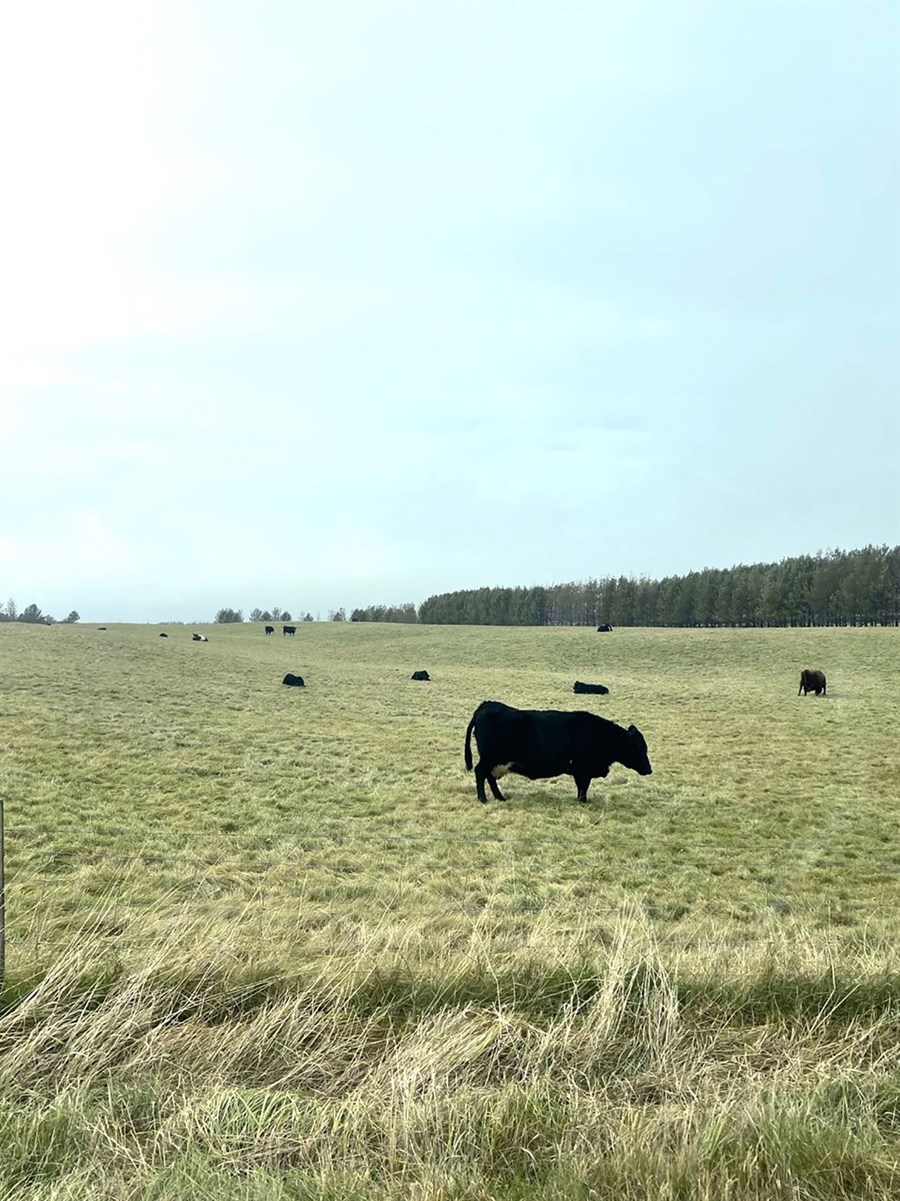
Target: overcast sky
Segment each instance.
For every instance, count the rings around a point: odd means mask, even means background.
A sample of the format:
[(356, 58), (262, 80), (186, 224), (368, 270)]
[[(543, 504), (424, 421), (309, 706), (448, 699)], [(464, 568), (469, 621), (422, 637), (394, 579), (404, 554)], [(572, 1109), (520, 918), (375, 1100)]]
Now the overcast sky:
[(900, 539), (899, 8), (876, 0), (652, 0), (458, 0), (73, 4), (8, 4), (0, 38), (0, 405), (0, 596), (93, 620), (198, 619), (224, 605), (325, 611), (479, 585), (547, 583), (607, 574), (666, 574)]

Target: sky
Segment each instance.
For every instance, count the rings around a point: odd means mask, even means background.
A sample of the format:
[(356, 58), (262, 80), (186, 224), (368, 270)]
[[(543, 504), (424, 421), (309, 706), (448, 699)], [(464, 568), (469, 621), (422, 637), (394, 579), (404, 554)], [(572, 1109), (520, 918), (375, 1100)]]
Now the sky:
[(320, 613), (486, 585), (525, 585), (609, 575), (664, 575), (900, 539), (900, 10), (891, 0), (629, 0), (237, 0), (112, 4), (31, 2), (3, 10), (0, 69), (0, 594), (61, 617), (74, 607), (85, 620), (208, 620), (222, 606)]

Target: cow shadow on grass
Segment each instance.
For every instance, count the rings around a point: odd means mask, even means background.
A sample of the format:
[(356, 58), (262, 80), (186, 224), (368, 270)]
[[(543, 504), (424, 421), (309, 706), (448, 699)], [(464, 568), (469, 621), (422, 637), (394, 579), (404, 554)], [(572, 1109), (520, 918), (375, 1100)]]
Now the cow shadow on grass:
[(647, 808), (627, 785), (628, 781), (606, 783), (595, 791), (591, 789), (587, 803), (577, 801), (574, 785), (569, 793), (562, 789), (558, 790), (525, 785), (517, 788), (509, 783), (511, 777), (507, 775), (504, 779), (505, 800), (490, 797), (485, 805), (478, 800), (473, 788), (462, 785), (455, 789), (456, 797), (477, 811), (487, 811), (494, 809), (510, 814), (520, 812), (532, 815), (544, 814), (556, 816), (573, 812), (580, 815), (601, 817), (612, 814), (623, 815), (628, 821), (643, 819)]

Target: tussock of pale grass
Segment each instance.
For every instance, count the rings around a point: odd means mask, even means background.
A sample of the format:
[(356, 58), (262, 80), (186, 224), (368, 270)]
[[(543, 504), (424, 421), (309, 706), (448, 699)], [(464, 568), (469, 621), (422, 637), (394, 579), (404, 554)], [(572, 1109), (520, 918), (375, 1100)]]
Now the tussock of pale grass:
[(85, 930), (79, 949), (59, 959), (0, 1017), (0, 1179), (5, 1195), (35, 1198), (238, 1196), (602, 1197), (699, 1196), (814, 1198), (888, 1197), (900, 1170), (900, 975), (894, 951), (862, 947), (855, 962), (837, 965), (820, 940), (775, 938), (726, 958), (718, 944), (677, 952), (659, 946), (652, 928), (637, 911), (621, 916), (609, 945), (587, 958), (579, 931), (542, 961), (533, 944), (505, 958), (491, 953), (489, 928), (479, 930), (475, 959), (454, 952), (425, 962), (442, 977), (424, 986), (410, 931), (393, 946), (375, 938), (368, 954), (355, 943), (297, 974), (249, 969), (226, 945), (209, 941), (205, 959), (183, 952), (180, 927), (132, 963), (111, 958), (108, 940)]

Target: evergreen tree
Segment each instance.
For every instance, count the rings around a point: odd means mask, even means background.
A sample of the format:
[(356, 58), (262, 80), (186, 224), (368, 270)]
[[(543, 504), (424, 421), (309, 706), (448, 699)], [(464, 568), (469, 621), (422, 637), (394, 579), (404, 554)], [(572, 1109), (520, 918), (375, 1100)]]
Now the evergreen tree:
[(243, 611), (240, 609), (236, 610), (229, 608), (222, 608), (216, 614), (214, 619), (216, 623), (235, 623), (243, 621)]

